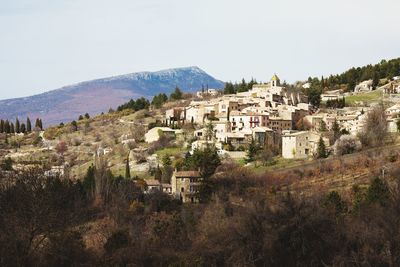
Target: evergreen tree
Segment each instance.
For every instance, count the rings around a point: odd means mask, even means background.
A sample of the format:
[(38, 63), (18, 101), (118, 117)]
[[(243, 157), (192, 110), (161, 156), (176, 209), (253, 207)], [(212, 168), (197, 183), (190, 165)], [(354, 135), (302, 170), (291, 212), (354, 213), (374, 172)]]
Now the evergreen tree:
[(160, 167), (158, 166), (160, 165), (158, 165), (155, 171), (154, 177), (156, 181), (157, 180), (161, 182), (162, 178), (162, 172)]
[(380, 78), (379, 80), (379, 76), (377, 72), (374, 72), (373, 78), (373, 82), (372, 85), (375, 90), (379, 84)]
[(35, 124), (35, 128), (41, 129), (40, 128), (40, 123), (39, 118), (37, 118)]
[(86, 174), (83, 180), (83, 187), (87, 195), (90, 196), (93, 194), (94, 194), (95, 182), (95, 168), (92, 164), (88, 169)]
[(27, 119), (26, 126), (27, 124), (26, 129), (29, 134), (32, 130), (32, 127), (31, 122), (29, 117), (27, 117)]
[(225, 94), (235, 94), (236, 92), (236, 91), (233, 84), (231, 82), (227, 82), (226, 84), (225, 82), (224, 93)]
[(76, 121), (75, 120), (71, 122), (72, 131), (77, 131), (78, 129), (78, 125)]
[(200, 170), (202, 177), (206, 179), (212, 176), (217, 168), (221, 163), (220, 159), (218, 155), (217, 150), (214, 146), (210, 145), (201, 150), (202, 149), (196, 149), (193, 151), (193, 155), (188, 155), (185, 159), (184, 166), (186, 170)]
[(4, 120), (1, 119), (0, 122), (0, 133), (4, 133)]
[(4, 124), (4, 132), (8, 134), (10, 133), (10, 124), (8, 120), (6, 120)]
[(307, 88), (306, 93), (310, 104), (317, 108), (320, 106), (321, 100), (321, 94), (322, 90), (316, 87), (312, 87), (308, 89)]
[(254, 139), (252, 139), (252, 140), (248, 148), (248, 149), (245, 161), (248, 163), (253, 162), (255, 160), (255, 156), (257, 155), (259, 148)]
[(90, 119), (90, 115), (88, 113), (84, 113), (86, 114), (84, 115), (86, 119)]
[(334, 142), (339, 139), (341, 134), (340, 131), (340, 127), (336, 119), (335, 119), (332, 127), (333, 135)]
[(172, 94), (171, 92), (170, 99), (173, 100), (178, 100), (182, 99), (183, 95), (183, 94), (179, 87), (176, 87), (174, 92)]
[(320, 158), (325, 158), (327, 157), (327, 153), (325, 143), (322, 137), (320, 137), (318, 145), (317, 157)]
[(21, 132), (20, 127), (20, 123), (18, 118), (16, 118), (15, 127), (15, 131), (16, 133), (20, 133)]
[(84, 120), (83, 115), (80, 115), (78, 118), (79, 121), (83, 120), (83, 118)]
[(37, 128), (41, 130), (43, 130), (42, 120), (38, 118), (37, 117), (35, 124), (35, 128)]
[(24, 123), (23, 122), (20, 126), (20, 133), (24, 133), (25, 135), (26, 131), (26, 127)]
[(126, 179), (130, 179), (131, 178), (130, 167), (129, 152), (126, 160), (126, 164), (125, 177)]
[(15, 134), (15, 127), (13, 123), (10, 123), (10, 132), (11, 134)]
[(375, 178), (372, 182), (367, 191), (365, 199), (367, 203), (378, 203), (383, 206), (385, 206), (389, 200), (390, 196), (390, 191), (386, 182), (383, 180), (379, 178)]

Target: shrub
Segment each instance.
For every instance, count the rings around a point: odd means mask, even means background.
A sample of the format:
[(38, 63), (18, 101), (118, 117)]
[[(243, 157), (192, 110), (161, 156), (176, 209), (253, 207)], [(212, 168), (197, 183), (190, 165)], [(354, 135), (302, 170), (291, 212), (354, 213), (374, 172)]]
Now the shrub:
[(354, 153), (355, 152), (361, 150), (362, 145), (360, 141), (357, 137), (349, 135), (343, 135), (335, 142), (334, 147), (334, 151), (336, 155), (341, 155)]

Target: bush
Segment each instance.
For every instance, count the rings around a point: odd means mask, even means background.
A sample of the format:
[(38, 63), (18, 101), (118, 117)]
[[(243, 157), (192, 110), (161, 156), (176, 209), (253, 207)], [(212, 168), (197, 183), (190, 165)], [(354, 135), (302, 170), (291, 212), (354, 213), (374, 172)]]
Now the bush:
[(109, 254), (111, 254), (115, 251), (121, 248), (125, 247), (129, 245), (130, 241), (129, 233), (125, 230), (118, 230), (112, 234), (107, 240), (107, 241), (104, 246), (105, 251)]
[(337, 156), (338, 155), (350, 154), (355, 152), (361, 150), (362, 146), (362, 145), (360, 141), (357, 137), (349, 135), (343, 135), (335, 142), (334, 147), (334, 152)]

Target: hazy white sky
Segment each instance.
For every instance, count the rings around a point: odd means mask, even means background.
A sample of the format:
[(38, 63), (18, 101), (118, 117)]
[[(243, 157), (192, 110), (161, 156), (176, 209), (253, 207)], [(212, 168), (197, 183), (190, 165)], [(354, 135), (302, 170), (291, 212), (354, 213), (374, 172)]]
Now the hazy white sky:
[(215, 77), (225, 81), (253, 77), (265, 81), (275, 72), (283, 79), (291, 82), (311, 76), (326, 75), (343, 71), (350, 67), (379, 62), (383, 58), (400, 57), (400, 1), (396, 0), (245, 0), (4, 0), (0, 0), (0, 99), (32, 95), (80, 81), (140, 71), (196, 65)]

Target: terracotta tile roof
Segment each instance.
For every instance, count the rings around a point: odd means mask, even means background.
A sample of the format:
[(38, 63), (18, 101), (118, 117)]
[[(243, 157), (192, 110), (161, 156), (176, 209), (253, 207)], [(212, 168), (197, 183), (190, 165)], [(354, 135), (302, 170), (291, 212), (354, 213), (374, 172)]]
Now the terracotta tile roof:
[(199, 172), (197, 171), (177, 171), (179, 172), (175, 172), (175, 176), (178, 178), (201, 178), (201, 176)]

